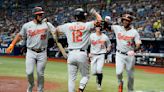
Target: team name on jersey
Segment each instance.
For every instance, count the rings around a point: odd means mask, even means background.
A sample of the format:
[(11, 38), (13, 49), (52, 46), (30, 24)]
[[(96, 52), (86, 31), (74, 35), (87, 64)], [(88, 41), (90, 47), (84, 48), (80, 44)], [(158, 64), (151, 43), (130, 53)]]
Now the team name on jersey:
[(91, 40), (91, 44), (96, 45), (97, 44), (101, 44), (101, 45), (105, 44), (105, 41), (103, 40), (95, 40), (97, 41)]
[(85, 26), (78, 26), (72, 25), (74, 26), (69, 26), (69, 29), (72, 30), (84, 30), (85, 28)]
[(133, 36), (126, 36), (121, 34), (123, 33), (118, 33), (118, 39), (121, 40), (127, 40), (125, 41), (131, 40), (135, 37)]
[(38, 29), (34, 31), (33, 30), (29, 30), (27, 31), (29, 36), (33, 37), (34, 36), (36, 35), (45, 33), (46, 29)]

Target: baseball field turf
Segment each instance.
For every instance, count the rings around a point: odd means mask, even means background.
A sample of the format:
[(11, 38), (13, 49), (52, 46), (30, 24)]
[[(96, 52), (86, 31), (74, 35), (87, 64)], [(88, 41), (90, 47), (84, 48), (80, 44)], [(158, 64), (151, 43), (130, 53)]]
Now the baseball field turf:
[[(62, 62), (48, 62), (46, 66), (45, 75), (45, 82), (49, 82), (55, 84), (54, 87), (51, 85), (45, 84), (45, 92), (68, 92), (67, 89), (67, 64)], [(8, 92), (6, 91), (2, 91), (2, 84), (4, 87), (8, 87), (8, 84), (3, 81), (3, 78), (6, 77), (13, 77), (18, 79), (20, 79), (18, 78), (26, 80), (21, 83), (19, 82), (16, 84), (23, 84), (23, 82), (27, 83), (26, 79), (25, 68), (25, 59), (23, 58), (14, 58), (4, 57), (0, 57), (0, 92)], [(146, 72), (140, 69), (135, 68), (135, 82), (134, 89), (135, 87), (135, 92), (164, 92), (164, 74), (157, 74)], [(99, 92), (117, 92), (117, 82), (115, 72), (115, 67), (109, 67), (105, 66), (103, 70), (104, 74), (104, 77), (102, 87), (102, 91)], [(96, 76), (90, 76), (90, 79), (86, 88), (85, 92), (98, 92), (96, 88), (95, 77)], [(126, 78), (126, 72), (124, 72), (124, 92), (127, 92), (126, 86), (127, 82)], [(80, 74), (79, 73), (76, 82), (76, 88), (78, 87), (80, 76), (79, 76)], [(20, 87), (14, 87), (11, 89), (18, 89), (22, 87)], [(34, 74), (36, 80), (36, 69)], [(47, 86), (52, 86), (48, 88)], [(10, 85), (11, 87), (11, 82)], [(27, 89), (22, 89), (25, 90)]]

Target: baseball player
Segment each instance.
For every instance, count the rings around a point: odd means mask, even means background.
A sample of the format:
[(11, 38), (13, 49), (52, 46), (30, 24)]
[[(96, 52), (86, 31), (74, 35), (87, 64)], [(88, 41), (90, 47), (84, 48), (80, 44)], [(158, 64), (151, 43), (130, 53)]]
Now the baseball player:
[[(27, 92), (32, 92), (32, 90), (34, 86), (34, 78), (33, 74), (34, 70), (34, 66), (36, 65), (37, 73), (38, 82), (37, 80), (38, 86), (37, 87), (38, 92), (43, 92), (44, 84), (44, 72), (47, 61), (47, 53), (48, 35), (49, 33), (48, 28), (49, 30), (50, 27), (51, 31), (55, 32), (55, 28), (51, 23), (47, 22), (48, 23), (42, 22), (44, 12), (42, 8), (40, 7), (35, 7), (32, 11), (34, 18), (35, 19), (31, 21), (24, 24), (21, 29), (20, 31), (10, 45), (7, 49), (7, 53), (13, 52), (12, 51), (16, 43), (20, 41), (22, 38), (26, 39), (26, 48), (27, 46), (26, 60), (25, 65), (26, 63), (26, 72), (27, 76), (28, 84)], [(49, 28), (48, 27), (49, 25)]]
[(95, 21), (85, 22), (86, 18), (86, 14), (82, 8), (79, 8), (74, 11), (74, 16), (77, 21), (76, 22), (68, 23), (61, 25), (57, 27), (57, 31), (63, 32), (66, 35), (68, 44), (68, 51), (69, 51), (67, 60), (68, 66), (68, 92), (75, 92), (75, 82), (77, 75), (78, 70), (80, 70), (80, 71), (82, 78), (80, 81), (80, 86), (79, 84), (78, 92), (83, 92), (89, 79), (89, 67), (87, 51), (88, 45), (90, 44), (89, 42), (89, 38), (91, 31), (92, 28), (94, 28), (94, 23), (95, 25), (98, 20), (100, 22), (102, 19), (100, 15), (93, 9), (89, 12), (94, 15), (95, 15), (97, 20)]
[(116, 53), (116, 74), (118, 79), (119, 87), (118, 92), (122, 92), (123, 88), (123, 79), (122, 81), (123, 77), (122, 75), (125, 65), (126, 67), (126, 69), (128, 78), (128, 82), (127, 86), (128, 88), (128, 92), (132, 92), (133, 91), (134, 77), (134, 73), (133, 75), (134, 70), (135, 60), (135, 51), (139, 49), (141, 42), (139, 34), (136, 29), (134, 29), (131, 25), (131, 21), (132, 23), (133, 17), (129, 14), (124, 14), (121, 19), (122, 23), (122, 25), (112, 25), (111, 28), (114, 32), (116, 36), (116, 41), (117, 43), (116, 50), (117, 48)]
[(103, 77), (103, 74), (102, 69), (104, 64), (105, 58), (105, 54), (110, 51), (111, 47), (110, 48), (111, 44), (111, 43), (109, 39), (105, 34), (101, 32), (102, 28), (101, 26), (96, 26), (96, 32), (91, 34), (90, 37), (91, 45), (90, 52), (89, 57), (90, 55), (91, 65), (91, 70), (92, 74), (96, 76), (97, 78), (96, 77), (97, 86), (97, 90), (101, 90), (101, 85)]

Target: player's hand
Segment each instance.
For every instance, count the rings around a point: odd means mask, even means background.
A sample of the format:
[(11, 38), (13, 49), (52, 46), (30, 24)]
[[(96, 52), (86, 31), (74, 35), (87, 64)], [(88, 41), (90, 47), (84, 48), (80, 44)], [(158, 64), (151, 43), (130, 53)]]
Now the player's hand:
[(127, 52), (128, 56), (134, 56), (135, 54), (136, 53), (132, 50)]
[(9, 54), (13, 51), (14, 47), (15, 46), (11, 44), (6, 50), (6, 53)]

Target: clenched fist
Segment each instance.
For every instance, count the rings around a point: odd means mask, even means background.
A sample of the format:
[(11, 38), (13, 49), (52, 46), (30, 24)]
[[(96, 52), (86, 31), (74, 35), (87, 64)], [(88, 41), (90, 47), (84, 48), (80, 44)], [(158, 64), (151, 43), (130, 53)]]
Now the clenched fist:
[(8, 53), (8, 54), (12, 52), (14, 48), (14, 45), (10, 44), (10, 46), (6, 49), (6, 53)]

